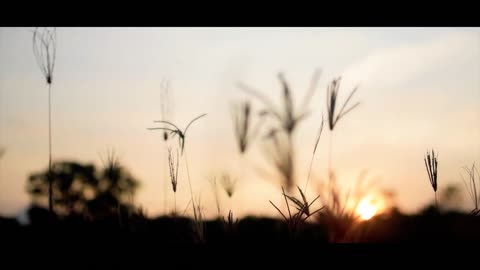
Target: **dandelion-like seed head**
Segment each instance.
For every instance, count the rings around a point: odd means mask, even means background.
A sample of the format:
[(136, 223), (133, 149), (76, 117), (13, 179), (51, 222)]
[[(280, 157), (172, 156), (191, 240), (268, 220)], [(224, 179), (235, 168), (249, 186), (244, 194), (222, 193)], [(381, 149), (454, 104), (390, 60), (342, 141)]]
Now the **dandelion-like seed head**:
[(42, 28), (35, 28), (33, 35), (33, 52), (37, 63), (40, 69), (46, 80), (47, 84), (52, 85), (54, 66), (55, 68), (56, 50), (56, 29)]

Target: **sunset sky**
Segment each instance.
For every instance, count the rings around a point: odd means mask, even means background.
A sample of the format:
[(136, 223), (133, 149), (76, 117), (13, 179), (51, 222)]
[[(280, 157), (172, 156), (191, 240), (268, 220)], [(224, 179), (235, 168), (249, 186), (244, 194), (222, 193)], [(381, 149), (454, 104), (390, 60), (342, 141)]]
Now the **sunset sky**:
[[(255, 168), (270, 169), (264, 161), (259, 143), (254, 143), (244, 158), (240, 158), (234, 138), (230, 109), (232, 102), (249, 97), (235, 85), (242, 82), (255, 88), (280, 103), (281, 89), (276, 73), (284, 72), (298, 106), (307, 89), (315, 69), (320, 67), (323, 71), (317, 91), (310, 102), (311, 116), (300, 124), (295, 138), (297, 155), (298, 183), (303, 187), (322, 112), (326, 114), (326, 84), (337, 76), (343, 75), (340, 96), (342, 102), (355, 84), (360, 86), (353, 99), (362, 104), (340, 121), (335, 129), (333, 143), (333, 165), (341, 184), (348, 188), (365, 169), (370, 178), (379, 180), (378, 188), (395, 191), (397, 205), (405, 212), (418, 211), (433, 199), (433, 191), (429, 183), (423, 160), (426, 150), (433, 148), (439, 153), (439, 192), (449, 183), (458, 184), (464, 196), (463, 205), (470, 206), (460, 175), (463, 166), (480, 163), (480, 28), (57, 28), (57, 61), (55, 66), (52, 91), (53, 160), (71, 160), (101, 164), (99, 156), (108, 146), (118, 152), (120, 160), (141, 182), (135, 204), (145, 207), (150, 215), (160, 214), (164, 209), (164, 150), (161, 133), (147, 130), (161, 115), (160, 85), (163, 77), (171, 81), (173, 121), (183, 128), (193, 118), (204, 113), (209, 113), (190, 128), (187, 140), (188, 159), (194, 192), (201, 194), (207, 216), (217, 212), (207, 178), (227, 172), (241, 177), (232, 202), (221, 194), (221, 207), (227, 212), (230, 207), (238, 214), (270, 215), (276, 213), (267, 200), (281, 203), (280, 182), (264, 178)], [(16, 214), (30, 202), (25, 189), (28, 174), (44, 169), (48, 166), (47, 86), (37, 65), (32, 50), (32, 28), (0, 28), (0, 146), (8, 149), (0, 161), (0, 214)], [(313, 165), (311, 193), (315, 191), (314, 184), (327, 178), (329, 132), (327, 127), (322, 135)], [(190, 197), (185, 170), (182, 166), (177, 197), (178, 208), (184, 209)], [(168, 185), (168, 209), (172, 208), (173, 193)]]

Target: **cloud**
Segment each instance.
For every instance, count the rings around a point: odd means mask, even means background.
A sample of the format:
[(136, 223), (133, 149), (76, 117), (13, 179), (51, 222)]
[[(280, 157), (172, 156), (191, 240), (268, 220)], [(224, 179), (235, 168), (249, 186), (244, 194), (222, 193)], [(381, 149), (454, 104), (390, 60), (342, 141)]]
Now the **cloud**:
[(480, 35), (475, 32), (456, 32), (446, 34), (436, 38), (408, 45), (386, 48), (378, 50), (367, 56), (362, 60), (352, 65), (346, 69), (345, 78), (352, 82), (358, 82), (371, 88), (392, 87), (406, 85), (415, 80), (421, 79), (426, 73), (438, 71), (442, 69), (463, 63), (470, 60), (479, 53)]

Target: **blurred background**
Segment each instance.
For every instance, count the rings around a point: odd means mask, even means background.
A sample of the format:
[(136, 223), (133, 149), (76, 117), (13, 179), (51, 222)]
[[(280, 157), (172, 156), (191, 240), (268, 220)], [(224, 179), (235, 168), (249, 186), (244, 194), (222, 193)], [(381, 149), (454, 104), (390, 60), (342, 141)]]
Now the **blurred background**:
[[(307, 177), (310, 160), (323, 113), (326, 117), (327, 83), (341, 75), (340, 99), (344, 101), (355, 86), (359, 87), (353, 98), (361, 104), (339, 122), (334, 132), (332, 162), (339, 185), (348, 189), (362, 176), (376, 182), (367, 197), (396, 205), (402, 212), (409, 213), (420, 211), (435, 200), (422, 159), (427, 149), (434, 149), (439, 153), (438, 193), (455, 200), (443, 200), (446, 206), (471, 211), (472, 205), (460, 175), (464, 167), (480, 161), (480, 31), (476, 28), (58, 28), (56, 61), (52, 87), (52, 153), (54, 162), (69, 161), (102, 166), (101, 155), (109, 149), (114, 149), (119, 161), (139, 182), (136, 195), (130, 199), (150, 216), (171, 212), (174, 205), (162, 132), (146, 130), (160, 125), (152, 121), (162, 119), (165, 102), (161, 90), (165, 80), (169, 82), (168, 119), (183, 129), (196, 116), (208, 113), (189, 127), (186, 145), (193, 192), (200, 196), (207, 218), (217, 215), (216, 199), (209, 179), (227, 173), (236, 179), (235, 194), (230, 200), (224, 192), (217, 195), (224, 215), (231, 209), (239, 217), (247, 215), (272, 216), (279, 214), (267, 201), (281, 202), (281, 181), (261, 173), (272, 169), (263, 154), (260, 140), (255, 141), (244, 156), (239, 154), (235, 138), (231, 111), (233, 102), (249, 99), (256, 110), (263, 105), (238, 87), (239, 82), (254, 88), (280, 105), (282, 101), (282, 87), (276, 75), (283, 71), (297, 109), (305, 96), (315, 69), (322, 69), (317, 90), (310, 100), (308, 117), (299, 124), (294, 141), (296, 158), (296, 182), (303, 187)], [(20, 215), (31, 201), (27, 188), (30, 175), (45, 171), (48, 165), (48, 89), (32, 53), (32, 28), (0, 28), (0, 147), (4, 150), (0, 160), (0, 215)], [(317, 184), (328, 178), (328, 153), (330, 132), (326, 125), (323, 130), (313, 162), (309, 190), (313, 195)], [(182, 211), (187, 207), (190, 197), (186, 170), (181, 159), (176, 197), (177, 208)]]

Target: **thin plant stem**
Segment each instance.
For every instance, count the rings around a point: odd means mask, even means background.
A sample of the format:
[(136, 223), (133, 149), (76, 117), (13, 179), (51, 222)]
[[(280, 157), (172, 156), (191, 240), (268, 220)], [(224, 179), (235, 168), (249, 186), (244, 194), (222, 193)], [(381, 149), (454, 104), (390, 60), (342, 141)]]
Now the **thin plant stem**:
[(295, 158), (293, 146), (293, 129), (292, 131), (287, 133), (288, 137), (288, 151), (289, 167), (291, 168), (290, 177), (289, 181), (287, 181), (291, 184), (287, 186), (287, 190), (290, 191), (294, 189), (295, 181), (295, 171), (296, 173), (295, 166)]
[(174, 216), (178, 215), (177, 214), (176, 205), (176, 192), (174, 192)]
[(329, 138), (329, 148), (328, 165), (328, 170), (329, 178), (331, 178), (332, 170), (332, 157), (333, 139), (333, 130), (331, 130)]
[(192, 187), (191, 182), (189, 171), (188, 162), (187, 154), (187, 150), (185, 148), (184, 155), (185, 161), (187, 173), (188, 183), (189, 181), (189, 187), (191, 195), (192, 205), (195, 217), (196, 219), (196, 213), (195, 202), (193, 196), (193, 191)]
[(49, 183), (48, 194), (49, 213), (53, 213), (53, 200), (52, 157), (51, 128), (51, 88), (56, 55), (56, 30), (51, 31), (47, 29), (39, 30), (36, 27), (33, 36), (33, 51), (37, 64), (45, 78), (48, 85), (48, 126), (49, 132), (48, 136), (49, 150), (49, 157), (48, 174), (47, 179)]
[(310, 178), (313, 161), (314, 157), (312, 154), (312, 158), (310, 162), (309, 167), (307, 179), (304, 189), (306, 195), (307, 192), (307, 189)]
[(166, 150), (164, 155), (162, 157), (162, 169), (163, 177), (162, 177), (164, 181), (163, 194), (164, 199), (163, 202), (164, 212), (167, 213), (168, 213), (167, 206), (167, 192), (168, 186), (166, 172), (166, 166), (165, 164), (167, 152), (168, 150), (166, 142), (164, 145), (165, 149)]
[(215, 182), (214, 190), (215, 194), (215, 198), (216, 202), (217, 210), (219, 218), (221, 217), (221, 212), (219, 199), (217, 189), (216, 183)]
[(49, 192), (49, 209), (50, 213), (53, 213), (53, 192), (52, 165), (52, 153), (51, 132), (51, 83), (49, 83), (48, 92), (48, 120), (49, 136), (48, 134), (49, 142), (49, 167), (48, 172)]
[(216, 200), (217, 212), (219, 217), (221, 217), (221, 213), (218, 197), (218, 195), (215, 196)]
[(438, 212), (437, 193), (436, 195), (438, 184), (438, 180), (437, 182), (438, 176), (438, 169), (437, 171), (438, 165), (438, 152), (436, 157), (433, 149), (431, 155), (427, 150), (427, 154), (424, 158), (424, 161), (429, 179), (435, 194), (435, 205)]
[[(240, 168), (239, 179), (238, 177), (237, 181), (243, 181), (243, 179), (245, 179), (247, 164), (245, 155), (240, 155)], [(231, 201), (233, 199), (230, 199), (230, 209), (231, 211), (233, 207), (233, 205)], [(235, 212), (235, 209), (234, 210)]]
[(307, 190), (307, 189), (310, 178), (313, 162), (318, 145), (323, 129), (324, 120), (322, 114), (322, 120), (319, 132), (317, 136), (314, 148), (312, 153), (312, 157), (310, 161), (308, 173), (307, 179), (304, 190), (306, 196)]

